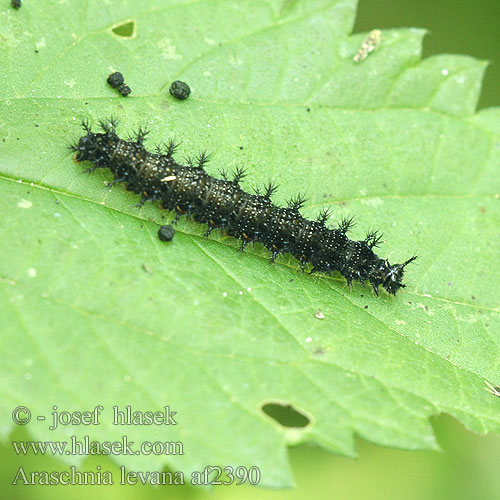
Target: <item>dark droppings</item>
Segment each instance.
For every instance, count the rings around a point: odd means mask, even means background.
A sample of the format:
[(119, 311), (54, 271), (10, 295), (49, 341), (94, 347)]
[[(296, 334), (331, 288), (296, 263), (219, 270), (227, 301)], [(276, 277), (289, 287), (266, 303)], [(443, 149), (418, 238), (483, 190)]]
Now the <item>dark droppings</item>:
[(130, 87), (128, 85), (124, 84), (123, 84), (118, 87), (118, 90), (123, 97), (125, 97), (129, 95), (132, 92)]
[(113, 88), (117, 88), (124, 83), (124, 79), (123, 75), (119, 72), (115, 72), (111, 74), (110, 74), (107, 79), (107, 83)]
[(124, 97), (128, 96), (132, 92), (130, 87), (124, 82), (124, 78), (121, 72), (114, 72), (107, 77), (107, 82), (112, 88), (116, 88), (120, 94)]
[(179, 100), (184, 100), (188, 98), (190, 94), (190, 88), (185, 82), (179, 81), (174, 81), (171, 85), (169, 91), (171, 95), (175, 98)]
[(158, 233), (159, 238), (161, 241), (168, 242), (172, 241), (173, 238), (176, 232), (176, 230), (170, 225), (162, 225), (159, 230)]

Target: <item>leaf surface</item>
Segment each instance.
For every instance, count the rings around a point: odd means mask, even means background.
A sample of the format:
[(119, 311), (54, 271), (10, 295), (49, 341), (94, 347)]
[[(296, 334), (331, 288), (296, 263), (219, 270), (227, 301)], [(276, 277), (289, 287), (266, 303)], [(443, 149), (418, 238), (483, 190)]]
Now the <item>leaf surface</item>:
[[(446, 411), (475, 432), (500, 432), (500, 401), (484, 390), (484, 379), (499, 383), (500, 181), (500, 110), (490, 109), (475, 113), (485, 63), (465, 56), (443, 55), (420, 60), (423, 29), (384, 30), (380, 47), (359, 65), (352, 60), (367, 34), (350, 35), (356, 8), (355, 0), (197, 1), (106, 2), (69, 0), (28, 4), (18, 11), (3, 6), (0, 17), (0, 109), (0, 171), (1, 209), (0, 312), (3, 324), (0, 408), (8, 415), (16, 405), (27, 404), (34, 415), (50, 415), (53, 405), (65, 410), (91, 410), (100, 403), (105, 409), (99, 426), (49, 429), (47, 423), (32, 421), (28, 426), (35, 439), (62, 439), (89, 434), (97, 440), (182, 441), (184, 455), (117, 457), (120, 464), (147, 471), (167, 466), (188, 473), (209, 464), (259, 466), (263, 485), (291, 485), (286, 445), (307, 441), (346, 455), (355, 455), (354, 434), (382, 445), (416, 449), (437, 447), (428, 417)], [(154, 205), (136, 209), (137, 197), (117, 186), (108, 192), (109, 171), (86, 176), (66, 147), (81, 136), (81, 119), (94, 123), (112, 115), (121, 119), (120, 134), (127, 135), (141, 125), (151, 128), (148, 145), (174, 138), (183, 141), (178, 158), (206, 149), (216, 153), (208, 171), (248, 166), (247, 190), (273, 179), (281, 186), (275, 200), (281, 202), (300, 191), (310, 196), (303, 214), (314, 218), (323, 207), (334, 207), (331, 224), (343, 215), (355, 215), (358, 224), (350, 237), (362, 238), (368, 229), (381, 228), (385, 239), (379, 254), (399, 263), (417, 252), (420, 258), (406, 270), (407, 288), (396, 296), (377, 296), (357, 283), (350, 294), (342, 278), (300, 274), (296, 260), (284, 257), (271, 267), (261, 246), (238, 253), (238, 242), (220, 233), (204, 240), (204, 226), (182, 219), (173, 242), (165, 245), (157, 237), (158, 225), (173, 218)], [(176, 413), (177, 426), (111, 426), (113, 404), (138, 410), (160, 410), (167, 404)], [(260, 410), (269, 401), (290, 404), (311, 420), (305, 428), (284, 428)], [(106, 84), (107, 74), (119, 69), (134, 92), (125, 100)], [(186, 80), (193, 92), (187, 101), (176, 101), (167, 93), (171, 81)], [(117, 36), (112, 29), (131, 21), (134, 29), (130, 37)]]

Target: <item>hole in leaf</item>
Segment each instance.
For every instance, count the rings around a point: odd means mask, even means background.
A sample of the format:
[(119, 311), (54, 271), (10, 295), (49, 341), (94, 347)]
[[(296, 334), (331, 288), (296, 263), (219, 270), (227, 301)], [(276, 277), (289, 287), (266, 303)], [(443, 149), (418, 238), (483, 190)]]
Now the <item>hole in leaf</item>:
[(124, 22), (117, 25), (112, 28), (112, 32), (118, 36), (125, 38), (131, 38), (135, 36), (135, 32), (136, 28), (135, 21), (131, 20), (128, 20)]
[(281, 425), (288, 428), (303, 428), (310, 424), (311, 420), (301, 411), (289, 404), (273, 402), (271, 403), (264, 403), (261, 407), (262, 411)]

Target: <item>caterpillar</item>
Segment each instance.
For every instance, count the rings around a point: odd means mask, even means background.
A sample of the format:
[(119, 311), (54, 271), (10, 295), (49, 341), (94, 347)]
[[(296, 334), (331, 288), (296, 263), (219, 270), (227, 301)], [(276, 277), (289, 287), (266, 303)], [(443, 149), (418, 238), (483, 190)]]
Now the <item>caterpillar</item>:
[(401, 264), (390, 264), (388, 260), (378, 257), (373, 250), (381, 241), (381, 235), (376, 231), (369, 232), (364, 240), (356, 241), (349, 238), (347, 233), (353, 224), (353, 218), (343, 218), (335, 229), (325, 225), (331, 214), (329, 209), (322, 209), (316, 220), (309, 220), (301, 216), (300, 210), (307, 200), (300, 193), (288, 201), (286, 208), (276, 205), (271, 200), (278, 186), (271, 182), (261, 190), (257, 188), (254, 193), (249, 193), (240, 188), (240, 182), (245, 176), (245, 170), (239, 167), (231, 178), (222, 170), (220, 179), (212, 176), (205, 171), (205, 166), (211, 157), (204, 151), (194, 160), (188, 159), (184, 166), (175, 161), (174, 154), (178, 145), (172, 141), (163, 148), (157, 147), (156, 152), (148, 152), (143, 144), (149, 131), (139, 128), (134, 140), (122, 140), (116, 133), (117, 120), (100, 121), (102, 132), (93, 132), (88, 122), (83, 120), (82, 126), (87, 133), (69, 148), (76, 152), (75, 162), (93, 162), (87, 173), (99, 168), (109, 168), (115, 178), (108, 187), (120, 182), (125, 184), (127, 190), (143, 195), (138, 207), (148, 200), (161, 202), (162, 208), (176, 212), (175, 224), (181, 215), (191, 216), (195, 221), (208, 224), (207, 238), (215, 228), (223, 230), (229, 235), (241, 240), (241, 252), (249, 242), (261, 242), (271, 253), (271, 263), (281, 254), (288, 253), (298, 260), (303, 271), (307, 263), (313, 265), (309, 273), (318, 272), (331, 274), (335, 271), (341, 272), (351, 289), (353, 280), (359, 280), (363, 284), (368, 281), (378, 296), (379, 285), (392, 295), (405, 286), (402, 282), (405, 267), (417, 257), (412, 257)]

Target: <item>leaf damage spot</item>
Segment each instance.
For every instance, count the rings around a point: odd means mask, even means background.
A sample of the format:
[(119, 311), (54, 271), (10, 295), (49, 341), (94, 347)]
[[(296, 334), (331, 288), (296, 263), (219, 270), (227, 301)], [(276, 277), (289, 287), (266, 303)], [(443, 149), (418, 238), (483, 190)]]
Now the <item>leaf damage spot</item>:
[(129, 19), (116, 25), (112, 26), (111, 31), (116, 35), (123, 38), (131, 39), (136, 37), (136, 24), (134, 20)]
[(31, 208), (33, 204), (32, 203), (31, 201), (24, 199), (23, 199), (17, 204), (19, 208), (27, 209)]
[(277, 422), (283, 427), (288, 428), (298, 428), (302, 429), (310, 425), (312, 421), (305, 413), (303, 410), (298, 409), (292, 405), (287, 403), (276, 401), (270, 401), (262, 404), (261, 407), (262, 412)]
[(177, 50), (171, 39), (167, 37), (163, 37), (157, 44), (161, 52), (162, 58), (169, 60), (175, 60), (180, 59), (183, 57), (177, 53)]
[(379, 198), (373, 198), (371, 199), (362, 199), (361, 202), (364, 205), (372, 207), (376, 207), (383, 204), (383, 200)]
[(379, 47), (382, 37), (382, 32), (378, 29), (373, 29), (368, 35), (363, 42), (360, 49), (358, 51), (354, 56), (353, 59), (355, 63), (359, 63), (366, 59), (371, 52), (375, 51)]
[(323, 312), (322, 314), (322, 311), (318, 309), (316, 313), (315, 312), (315, 317), (318, 319), (324, 319), (325, 317)]
[(46, 39), (47, 38), (43, 37), (37, 42), (35, 42), (36, 49), (39, 50), (46, 47)]

